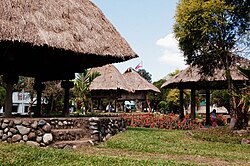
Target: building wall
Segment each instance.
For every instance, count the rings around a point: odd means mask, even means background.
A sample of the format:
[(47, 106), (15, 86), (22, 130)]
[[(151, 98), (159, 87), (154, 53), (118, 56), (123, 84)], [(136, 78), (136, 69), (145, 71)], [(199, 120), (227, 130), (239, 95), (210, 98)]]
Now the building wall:
[[(12, 95), (12, 100), (13, 104), (12, 111), (13, 114), (19, 114), (23, 115), (27, 114), (28, 106), (29, 108), (30, 97), (29, 93), (25, 92), (13, 92)], [(3, 114), (4, 110), (3, 111), (3, 106), (0, 110), (0, 113)], [(44, 100), (46, 104), (48, 102)], [(36, 105), (36, 102), (34, 102), (34, 105)]]

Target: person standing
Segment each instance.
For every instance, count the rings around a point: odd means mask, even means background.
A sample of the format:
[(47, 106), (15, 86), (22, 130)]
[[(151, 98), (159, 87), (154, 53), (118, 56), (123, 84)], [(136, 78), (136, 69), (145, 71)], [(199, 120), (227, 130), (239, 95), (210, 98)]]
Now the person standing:
[(216, 120), (216, 109), (213, 109), (212, 114), (212, 128), (214, 128), (218, 126)]

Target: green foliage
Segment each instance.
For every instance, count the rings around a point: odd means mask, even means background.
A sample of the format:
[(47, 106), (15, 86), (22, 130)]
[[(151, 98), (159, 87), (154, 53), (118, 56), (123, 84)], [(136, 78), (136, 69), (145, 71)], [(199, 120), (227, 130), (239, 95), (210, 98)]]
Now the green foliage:
[(228, 92), (228, 90), (214, 90), (212, 91), (211, 102), (212, 104), (216, 104), (219, 107), (223, 106), (229, 110), (229, 102), (230, 96)]
[[(247, 35), (249, 36), (248, 30), (249, 30), (249, 10), (250, 5), (248, 1), (242, 0), (235, 1), (229, 0), (181, 0), (177, 7), (175, 18), (176, 20), (174, 27), (174, 31), (177, 39), (178, 39), (180, 48), (183, 52), (185, 57), (188, 64), (194, 65), (198, 65), (201, 69), (202, 73), (209, 75), (212, 75), (215, 68), (219, 67), (223, 67), (227, 69), (226, 65), (227, 58), (230, 59), (230, 55), (235, 47), (240, 38)], [(240, 44), (243, 45), (248, 45), (250, 41), (246, 41), (246, 42)]]
[(179, 93), (180, 95), (179, 89), (171, 89), (166, 97), (166, 100), (168, 104), (168, 106), (171, 112), (177, 113), (179, 113), (175, 111), (179, 110), (180, 106), (180, 100), (179, 95), (180, 97)]
[(86, 112), (87, 111), (90, 109), (90, 98), (91, 98), (90, 94), (89, 87), (91, 83), (96, 77), (100, 76), (100, 74), (101, 73), (97, 72), (90, 73), (89, 70), (86, 69), (83, 73), (78, 73), (75, 80), (74, 87), (73, 91), (76, 98), (76, 103), (81, 107), (76, 109), (81, 109), (82, 112), (84, 108)]
[(0, 108), (4, 105), (5, 99), (6, 91), (4, 87), (0, 86)]
[(163, 78), (166, 80), (180, 73), (180, 70), (175, 70), (174, 72), (170, 73), (166, 76)]
[[(239, 50), (247, 50), (250, 43), (249, 37), (250, 19), (249, 11), (250, 5), (249, 1), (245, 0), (181, 0), (177, 7), (175, 17), (176, 21), (174, 25), (174, 32), (176, 37), (179, 42), (179, 48), (183, 51), (187, 64), (200, 67), (200, 72), (206, 76), (215, 74), (214, 70), (217, 68), (224, 69), (228, 85), (228, 89), (230, 96), (230, 106), (231, 114), (232, 118), (238, 120), (239, 116), (236, 115), (238, 111), (235, 104), (233, 93), (233, 83), (230, 71), (230, 67), (232, 62), (232, 58), (234, 54), (239, 55)], [(248, 55), (248, 52), (243, 54)]]
[(160, 101), (158, 105), (158, 108), (160, 112), (166, 114), (167, 112), (168, 107), (168, 103), (165, 101)]
[(149, 98), (151, 102), (150, 103), (151, 108), (152, 108), (157, 111), (163, 111), (161, 107), (159, 107), (159, 103), (164, 101), (166, 100), (166, 96), (169, 90), (170, 89), (161, 89), (162, 84), (167, 80), (164, 79), (160, 79), (160, 80), (153, 83), (157, 88), (161, 90), (161, 92), (159, 93), (152, 93), (148, 95), (148, 99)]
[[(154, 106), (153, 104), (157, 105), (157, 109), (162, 112), (166, 113), (166, 111), (170, 109), (172, 110), (175, 108), (172, 108), (171, 104), (172, 101), (168, 101), (167, 98), (167, 97), (171, 90), (170, 89), (162, 88), (161, 87), (165, 82), (168, 79), (174, 76), (180, 72), (181, 71), (177, 70), (174, 72), (170, 73), (165, 77), (162, 79), (160, 79), (160, 80), (153, 83), (158, 89), (161, 89), (161, 93), (158, 93), (153, 96), (149, 96), (150, 99), (153, 98), (153, 102), (151, 102), (151, 107), (154, 108)], [(167, 102), (167, 106), (166, 104)], [(171, 108), (169, 108), (170, 106)]]
[[(166, 97), (166, 100), (168, 104), (168, 108), (171, 112), (176, 113), (178, 113), (177, 110), (180, 110), (180, 93), (179, 89), (171, 89), (168, 93)], [(190, 92), (186, 90), (184, 92), (184, 98), (183, 96), (184, 102), (184, 106), (188, 106), (190, 99)]]
[(152, 75), (144, 69), (140, 69), (136, 72), (150, 83), (152, 82), (152, 77), (151, 79)]

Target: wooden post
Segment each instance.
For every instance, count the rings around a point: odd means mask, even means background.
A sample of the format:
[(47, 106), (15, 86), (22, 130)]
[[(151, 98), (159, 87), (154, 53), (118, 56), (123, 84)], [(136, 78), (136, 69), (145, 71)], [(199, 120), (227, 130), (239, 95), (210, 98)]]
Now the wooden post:
[(125, 107), (125, 102), (126, 101), (122, 100), (122, 112), (126, 112)]
[(18, 81), (18, 76), (10, 75), (5, 75), (4, 78), (4, 82), (7, 84), (6, 91), (5, 105), (4, 112), (5, 110), (4, 115), (4, 117), (11, 117), (12, 115), (12, 97), (13, 85), (17, 83)]
[(208, 86), (206, 89), (206, 125), (209, 125), (210, 123), (210, 89)]
[(42, 92), (45, 88), (45, 85), (41, 83), (42, 82), (38, 79), (35, 79), (35, 83), (33, 88), (37, 91), (37, 104), (35, 112), (34, 111), (34, 116), (37, 117), (41, 116), (41, 102)]
[(179, 89), (180, 91), (180, 119), (183, 119), (184, 117), (184, 111), (183, 104), (184, 106), (183, 92), (183, 88), (181, 85)]
[(108, 98), (108, 111), (110, 114), (110, 106), (111, 108), (110, 101), (110, 95)]
[(193, 86), (191, 89), (191, 118), (193, 121), (196, 117), (195, 112), (195, 89)]
[(91, 103), (91, 111), (93, 114), (94, 110), (93, 104), (93, 100), (92, 97), (90, 103), (91, 101), (90, 105)]
[(70, 87), (71, 89), (74, 85), (73, 82), (72, 82), (68, 80), (64, 81), (61, 82), (61, 87), (64, 88), (65, 92), (64, 97), (64, 105), (63, 112), (63, 116), (68, 117), (69, 117), (69, 93)]
[(114, 112), (116, 112), (117, 103), (117, 99), (115, 99), (115, 100)]
[(13, 84), (7, 84), (6, 88), (6, 92), (5, 105), (4, 112), (5, 110), (4, 114), (4, 117), (11, 117), (12, 115), (12, 96)]

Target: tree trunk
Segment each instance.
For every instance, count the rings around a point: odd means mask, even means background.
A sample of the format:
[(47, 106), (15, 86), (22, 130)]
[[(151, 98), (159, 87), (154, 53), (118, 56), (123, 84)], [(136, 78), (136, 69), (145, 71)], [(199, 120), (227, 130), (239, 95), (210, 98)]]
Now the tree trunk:
[(230, 123), (229, 128), (232, 129), (236, 126), (237, 120), (237, 112), (236, 108), (235, 99), (233, 93), (233, 81), (231, 75), (230, 68), (229, 55), (226, 55), (226, 76), (228, 87), (228, 91), (230, 98), (229, 104), (231, 119)]

